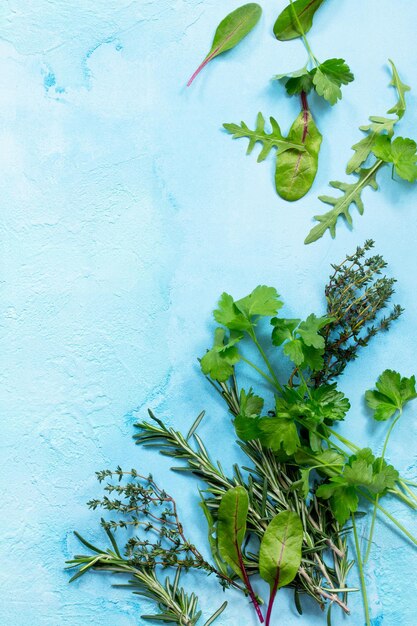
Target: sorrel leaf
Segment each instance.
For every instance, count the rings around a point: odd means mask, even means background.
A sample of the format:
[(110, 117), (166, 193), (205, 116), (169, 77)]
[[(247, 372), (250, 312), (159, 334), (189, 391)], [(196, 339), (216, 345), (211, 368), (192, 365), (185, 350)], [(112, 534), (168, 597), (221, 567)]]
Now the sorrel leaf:
[(277, 161), (275, 176), (275, 183), (277, 192), (284, 200), (293, 201), (300, 199), (308, 192), (312, 185), (316, 175), (318, 166), (318, 160), (322, 137), (317, 127), (311, 114), (308, 110), (303, 110), (295, 120), (290, 130), (287, 138), (289, 142), (301, 143), (306, 147), (304, 152), (294, 149), (290, 149), (284, 152)]
[(247, 491), (244, 487), (239, 486), (226, 491), (221, 500), (218, 512), (217, 535), (219, 553), (221, 557), (232, 569), (240, 578), (244, 579), (244, 571), (242, 557), (241, 548), (246, 532), (246, 523), (249, 505), (249, 499)]
[(277, 589), (289, 584), (295, 578), (301, 562), (301, 551), (303, 536), (303, 529), (301, 521), (298, 515), (292, 511), (285, 511), (276, 515), (269, 524), (263, 536), (260, 548), (259, 561), (259, 569), (261, 577), (270, 585), (271, 591), (274, 587)]
[(215, 33), (211, 49), (203, 61), (188, 81), (187, 86), (190, 86), (196, 77), (200, 72), (212, 59), (226, 51), (231, 49), (241, 42), (256, 25), (260, 18), (262, 13), (262, 9), (257, 3), (249, 3), (238, 8), (226, 16), (220, 23)]
[(303, 533), (303, 526), (300, 518), (294, 511), (283, 511), (274, 517), (268, 526), (262, 538), (259, 555), (259, 571), (261, 576), (270, 586), (270, 595), (266, 618), (266, 626), (270, 625), (272, 610), (277, 590), (293, 581), (301, 564)]
[(312, 25), (315, 13), (320, 7), (324, 0), (297, 0), (286, 7), (280, 14), (275, 22), (273, 31), (276, 38), (281, 41), (285, 41), (297, 38), (301, 36), (300, 28), (297, 22), (297, 17), (305, 34), (309, 31)]

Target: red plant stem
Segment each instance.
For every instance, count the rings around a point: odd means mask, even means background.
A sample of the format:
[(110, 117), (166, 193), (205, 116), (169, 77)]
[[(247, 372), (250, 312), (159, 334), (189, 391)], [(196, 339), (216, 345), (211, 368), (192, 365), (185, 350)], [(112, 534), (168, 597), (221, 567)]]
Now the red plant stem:
[(247, 572), (245, 568), (241, 551), (236, 543), (235, 544), (237, 551), (239, 561), (239, 565), (243, 576), (244, 583), (246, 587), (260, 622), (262, 624), (264, 623), (264, 619), (258, 602), (248, 576)]
[(278, 588), (279, 578), (279, 572), (275, 581), (274, 586), (270, 594), (270, 595), (267, 612), (265, 626), (269, 626), (273, 607), (277, 592)]
[(304, 126), (302, 139), (302, 143), (305, 143), (308, 131), (308, 124), (309, 110), (306, 92), (302, 91), (301, 94), (301, 100), (303, 112)]

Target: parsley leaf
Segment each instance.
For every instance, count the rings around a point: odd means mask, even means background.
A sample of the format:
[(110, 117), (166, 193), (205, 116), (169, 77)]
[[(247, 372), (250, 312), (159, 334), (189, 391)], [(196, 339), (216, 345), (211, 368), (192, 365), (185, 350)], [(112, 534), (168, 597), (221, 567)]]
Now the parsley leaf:
[(397, 470), (380, 458), (375, 458), (370, 449), (366, 447), (350, 457), (339, 475), (331, 477), (329, 482), (319, 486), (316, 493), (319, 498), (329, 499), (332, 510), (338, 522), (342, 525), (348, 520), (349, 516), (357, 510), (359, 499), (359, 494), (358, 490), (363, 489), (374, 495), (384, 494), (387, 490), (393, 488), (399, 477)]
[(317, 94), (323, 97), (332, 105), (336, 104), (337, 100), (342, 98), (342, 93), (340, 88), (342, 84), (346, 85), (355, 79), (344, 59), (331, 58), (327, 60), (312, 71), (313, 75), (313, 81)]
[(373, 150), (376, 157), (388, 163), (393, 163), (395, 172), (402, 178), (410, 182), (415, 182), (417, 179), (417, 144), (413, 139), (398, 137), (391, 142), (390, 138), (386, 135), (382, 135), (377, 138)]
[(264, 286), (259, 286), (254, 289), (252, 293), (238, 301), (234, 301), (233, 297), (227, 293), (223, 293), (220, 299), (218, 307), (214, 312), (214, 317), (217, 322), (222, 324), (231, 330), (246, 331), (250, 330), (255, 323), (254, 318), (257, 316), (271, 316), (276, 314), (283, 304), (279, 299), (279, 296), (275, 288)]
[(321, 317), (311, 314), (305, 321), (301, 322), (297, 319), (292, 319), (272, 318), (271, 323), (274, 327), (272, 334), (272, 344), (279, 346), (285, 343), (283, 351), (297, 367), (304, 365), (314, 371), (318, 371), (322, 367), (323, 363), (322, 355), (324, 351), (324, 339), (320, 332), (324, 327), (333, 321), (333, 319), (325, 316)]
[(277, 416), (272, 418), (263, 418), (259, 421), (260, 433), (260, 439), (263, 445), (274, 451), (278, 451), (282, 448), (289, 457), (294, 454), (300, 444), (297, 428), (293, 420), (289, 419), (281, 418)]
[(390, 370), (385, 370), (378, 379), (376, 386), (376, 390), (368, 390), (364, 396), (368, 405), (374, 412), (373, 418), (379, 421), (385, 421), (392, 417), (397, 411), (402, 409), (407, 402), (417, 397), (415, 376), (408, 378), (403, 377), (397, 372)]
[(242, 339), (242, 335), (234, 334), (227, 338), (223, 328), (216, 328), (214, 335), (214, 341), (212, 349), (208, 351), (202, 358), (200, 363), (203, 373), (220, 382), (225, 382), (233, 373), (233, 366), (240, 360), (240, 356), (235, 344)]

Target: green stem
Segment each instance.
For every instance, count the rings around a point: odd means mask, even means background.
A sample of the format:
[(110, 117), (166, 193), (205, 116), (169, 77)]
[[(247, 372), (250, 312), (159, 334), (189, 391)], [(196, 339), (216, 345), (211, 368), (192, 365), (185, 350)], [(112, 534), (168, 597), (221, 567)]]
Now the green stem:
[[(379, 494), (377, 494), (375, 498), (375, 504), (373, 510), (371, 525), (368, 540), (367, 547), (364, 559), (364, 565), (368, 562), (372, 545), (372, 541), (374, 533), (377, 513), (377, 509), (379, 501)], [(402, 414), (402, 410), (400, 409), (396, 418), (392, 422), (387, 432), (384, 443), (381, 456), (379, 460), (379, 471), (381, 471), (383, 466), (384, 461), (387, 447), (391, 434), (395, 425), (398, 421)]]
[(251, 367), (256, 371), (266, 380), (273, 386), (275, 385), (275, 381), (264, 372), (255, 364), (245, 357), (241, 356), (241, 360)]
[(409, 496), (417, 502), (417, 498), (413, 491), (408, 487), (407, 483), (408, 481), (403, 480), (405, 479), (400, 479), (399, 483), (404, 490), (409, 494)]
[(290, 4), (292, 8), (293, 14), (295, 20), (302, 38), (307, 51), (309, 55), (312, 62), (318, 67), (319, 63), (314, 54), (310, 46), (305, 33), (293, 4), (293, 0), (290, 0)]
[(417, 546), (417, 540), (399, 521), (384, 508), (380, 504), (376, 504), (374, 499), (369, 496), (363, 491), (359, 489), (358, 492), (360, 495), (373, 504), (375, 504), (378, 510), (380, 511), (402, 531), (408, 538), (413, 544)]
[(360, 450), (360, 447), (353, 443), (349, 440), (344, 437), (330, 427), (326, 426), (327, 430), (340, 441), (353, 452), (356, 452)]
[(357, 557), (358, 566), (360, 579), (363, 602), (366, 622), (366, 626), (371, 626), (368, 600), (367, 595), (366, 584), (359, 541), (354, 514), (351, 514), (351, 518), (352, 522), (354, 538)]
[(265, 363), (269, 372), (270, 372), (275, 388), (281, 393), (283, 393), (283, 389), (281, 385), (278, 380), (278, 379), (266, 354), (258, 340), (256, 336), (255, 332), (252, 328), (248, 333), (257, 348)]

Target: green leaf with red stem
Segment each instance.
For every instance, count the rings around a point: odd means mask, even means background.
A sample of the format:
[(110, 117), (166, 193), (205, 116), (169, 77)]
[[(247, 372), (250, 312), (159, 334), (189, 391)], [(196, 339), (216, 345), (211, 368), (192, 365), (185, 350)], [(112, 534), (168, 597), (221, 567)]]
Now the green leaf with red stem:
[(267, 527), (261, 542), (259, 557), (259, 571), (261, 576), (270, 586), (270, 596), (266, 619), (266, 626), (269, 626), (274, 602), (278, 589), (291, 583), (297, 573), (301, 563), (301, 555), (303, 536), (303, 526), (300, 518), (294, 511), (284, 511), (275, 516)]
[(255, 3), (249, 3), (238, 8), (226, 16), (220, 23), (216, 30), (211, 48), (208, 54), (189, 80), (186, 86), (190, 86), (196, 77), (200, 72), (213, 58), (234, 47), (253, 29), (261, 17), (262, 11), (261, 7)]
[(274, 34), (277, 39), (281, 41), (285, 41), (298, 38), (302, 35), (299, 27), (299, 23), (305, 33), (309, 31), (312, 25), (315, 13), (322, 4), (324, 0), (296, 0), (282, 11), (278, 17), (274, 25)]

